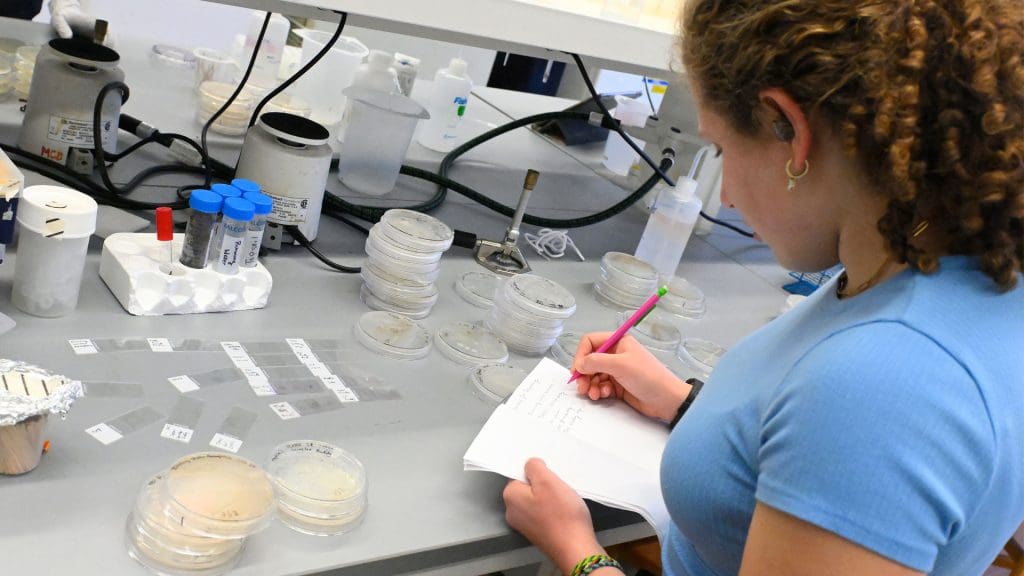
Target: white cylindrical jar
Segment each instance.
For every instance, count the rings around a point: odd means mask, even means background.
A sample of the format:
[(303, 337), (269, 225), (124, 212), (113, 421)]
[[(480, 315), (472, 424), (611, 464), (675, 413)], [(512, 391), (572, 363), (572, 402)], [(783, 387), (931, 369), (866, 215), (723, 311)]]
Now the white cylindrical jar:
[(274, 207), (267, 217), (267, 232), (264, 236), (264, 247), (279, 248), (282, 226), (297, 225), (302, 234), (312, 241), (317, 236), (324, 191), (330, 169), (331, 150), (328, 144), (329, 132), (325, 127), (306, 118), (286, 113), (271, 112), (261, 115), (254, 129), (249, 130), (244, 141), (236, 170), (236, 176), (260, 183), (263, 193), (271, 198)]
[(39, 185), (24, 189), (17, 216), (20, 230), (15, 262), (12, 302), (23, 312), (44, 317), (58, 317), (66, 315), (76, 309), (85, 263), (89, 240), (96, 227), (97, 204), (92, 198), (74, 190), (57, 186)]

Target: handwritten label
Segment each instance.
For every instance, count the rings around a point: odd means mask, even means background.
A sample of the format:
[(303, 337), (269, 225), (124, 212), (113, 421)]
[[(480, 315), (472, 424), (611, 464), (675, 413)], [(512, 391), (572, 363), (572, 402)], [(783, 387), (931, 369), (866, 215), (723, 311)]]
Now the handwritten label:
[(100, 423), (85, 430), (85, 432), (103, 444), (108, 445), (122, 439), (123, 435), (105, 423)]
[(147, 341), (152, 351), (162, 353), (174, 351), (169, 339), (163, 338), (147, 338)]
[(189, 443), (193, 435), (194, 431), (189, 428), (169, 423), (165, 424), (160, 434), (161, 437), (185, 443)]
[(231, 361), (238, 369), (243, 370), (250, 368), (255, 369), (256, 365), (240, 343), (228, 341), (226, 342), (221, 342), (221, 346)]
[(179, 376), (171, 377), (167, 379), (180, 393), (185, 393), (197, 390), (201, 387), (197, 384), (193, 379), (186, 375)]
[(299, 412), (294, 409), (288, 402), (277, 402), (268, 406), (283, 420), (288, 420), (300, 417)]
[(349, 388), (345, 384), (337, 375), (331, 375), (330, 376), (322, 379), (322, 381), (326, 387), (334, 393), (338, 400), (344, 403), (351, 402), (358, 402), (359, 400), (357, 395)]
[(228, 451), (232, 453), (237, 453), (243, 443), (243, 441), (232, 436), (220, 433), (216, 433), (211, 440), (209, 444), (210, 446)]
[(91, 339), (73, 339), (68, 341), (69, 344), (76, 355), (82, 355), (97, 354), (100, 352)]

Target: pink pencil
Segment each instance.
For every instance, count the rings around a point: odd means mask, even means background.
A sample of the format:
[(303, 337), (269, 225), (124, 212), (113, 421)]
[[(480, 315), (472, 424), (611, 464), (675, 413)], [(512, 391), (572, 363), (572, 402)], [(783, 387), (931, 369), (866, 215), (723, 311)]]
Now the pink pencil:
[[(605, 353), (614, 347), (629, 330), (640, 323), (654, 309), (661, 297), (665, 295), (668, 290), (667, 286), (663, 286), (653, 295), (621, 326), (593, 353)], [(583, 375), (575, 370), (567, 383), (571, 383)]]

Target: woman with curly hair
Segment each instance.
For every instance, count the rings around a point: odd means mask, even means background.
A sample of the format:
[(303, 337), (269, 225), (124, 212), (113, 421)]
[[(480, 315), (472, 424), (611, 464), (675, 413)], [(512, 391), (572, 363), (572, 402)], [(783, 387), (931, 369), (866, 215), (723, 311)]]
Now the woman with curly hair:
[[(1020, 287), (1024, 244), (1024, 3), (1011, 0), (689, 0), (681, 13), (681, 53), (697, 105), (701, 134), (723, 154), (722, 201), (736, 208), (788, 269), (814, 271), (842, 262), (846, 271), (795, 309), (741, 341), (725, 355), (704, 389), (680, 381), (632, 339), (626, 338), (609, 354), (592, 353), (609, 334), (589, 334), (581, 344), (573, 367), (580, 372), (579, 391), (595, 400), (616, 396), (646, 415), (675, 424), (662, 461), (662, 491), (673, 522), (662, 544), (665, 573), (673, 575), (981, 575), (1024, 518), (1024, 288)], [(537, 459), (526, 464), (527, 483), (510, 482), (505, 492), (508, 520), (565, 571), (605, 576), (620, 573), (597, 543), (586, 508), (575, 493)]]

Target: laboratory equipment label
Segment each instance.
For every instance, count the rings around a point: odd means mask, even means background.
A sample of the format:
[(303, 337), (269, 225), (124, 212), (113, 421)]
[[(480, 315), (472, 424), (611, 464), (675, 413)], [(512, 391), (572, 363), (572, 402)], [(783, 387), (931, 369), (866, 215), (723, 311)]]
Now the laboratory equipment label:
[(210, 446), (228, 451), (236, 454), (243, 444), (243, 441), (228, 435), (220, 433), (216, 433), (211, 440), (209, 444)]
[(93, 124), (91, 120), (81, 120), (55, 115), (51, 115), (49, 124), (48, 139), (70, 145), (91, 148), (94, 146), (93, 132)]
[(161, 432), (161, 437), (185, 443), (189, 443), (192, 437), (194, 432), (192, 429), (170, 423), (165, 424)]
[(152, 352), (172, 352), (174, 351), (170, 340), (165, 338), (146, 338)]
[(308, 206), (308, 198), (298, 198), (276, 195), (264, 190), (264, 194), (270, 196), (273, 201), (272, 211), (268, 218), (271, 221), (283, 225), (294, 225), (306, 223), (306, 218)]
[(98, 354), (99, 350), (91, 339), (73, 339), (68, 341), (69, 344), (76, 355), (81, 355)]

